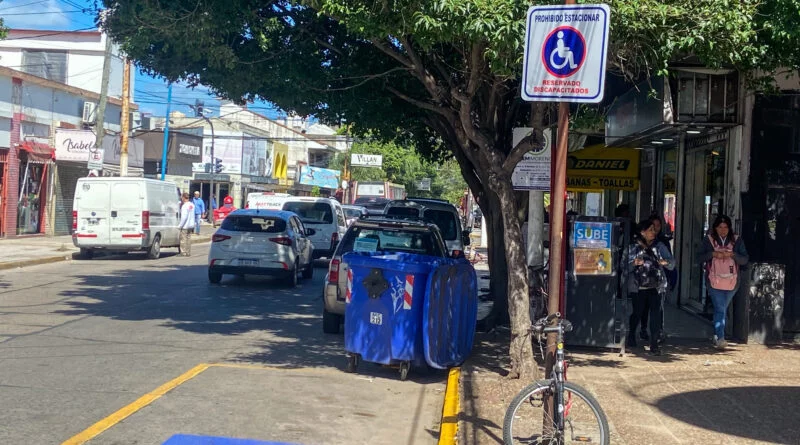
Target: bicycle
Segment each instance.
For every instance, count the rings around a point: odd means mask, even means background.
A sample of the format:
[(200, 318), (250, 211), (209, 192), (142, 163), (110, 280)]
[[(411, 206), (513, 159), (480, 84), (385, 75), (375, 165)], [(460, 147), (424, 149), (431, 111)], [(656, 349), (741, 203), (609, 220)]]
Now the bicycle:
[[(566, 377), (568, 365), (565, 359), (563, 344), (564, 334), (572, 330), (572, 324), (568, 321), (560, 318), (559, 312), (534, 322), (530, 330), (540, 339), (540, 350), (544, 356), (542, 337), (550, 333), (557, 333), (557, 343), (555, 363), (549, 379), (537, 381), (523, 389), (512, 401), (505, 415), (503, 427), (504, 445), (531, 444), (565, 445), (575, 443), (592, 443), (607, 445), (611, 442), (608, 423), (606, 416), (596, 399), (583, 387), (567, 381)], [(563, 415), (552, 416), (552, 411)], [(548, 407), (552, 399), (552, 410)]]

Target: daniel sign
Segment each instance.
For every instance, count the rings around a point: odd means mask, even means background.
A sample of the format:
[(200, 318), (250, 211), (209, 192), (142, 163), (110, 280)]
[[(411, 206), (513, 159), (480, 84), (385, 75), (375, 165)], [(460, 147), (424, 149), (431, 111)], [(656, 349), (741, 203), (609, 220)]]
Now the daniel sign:
[(597, 103), (603, 100), (609, 29), (610, 8), (605, 4), (585, 5), (562, 5), (534, 6), (528, 9), (523, 72), (522, 98), (527, 101), (572, 102)]

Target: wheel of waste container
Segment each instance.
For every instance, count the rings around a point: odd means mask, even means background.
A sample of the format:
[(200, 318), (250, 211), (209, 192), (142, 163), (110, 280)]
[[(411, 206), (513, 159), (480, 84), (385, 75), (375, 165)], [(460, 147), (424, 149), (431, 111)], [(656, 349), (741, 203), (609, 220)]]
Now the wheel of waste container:
[(405, 381), (407, 379), (410, 368), (410, 362), (402, 362), (400, 365), (400, 379), (401, 381)]
[(356, 354), (351, 354), (347, 356), (347, 362), (346, 369), (345, 371), (349, 373), (355, 373), (357, 370), (359, 362), (359, 356)]

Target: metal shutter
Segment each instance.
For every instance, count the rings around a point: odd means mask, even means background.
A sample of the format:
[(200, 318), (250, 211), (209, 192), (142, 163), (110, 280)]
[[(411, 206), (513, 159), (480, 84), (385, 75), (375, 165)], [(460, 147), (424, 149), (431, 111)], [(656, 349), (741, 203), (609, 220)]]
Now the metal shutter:
[(57, 176), (55, 192), (56, 202), (54, 228), (55, 235), (67, 235), (71, 234), (72, 224), (72, 210), (76, 184), (79, 178), (84, 177), (88, 174), (88, 170), (84, 167), (65, 165), (58, 165), (57, 170)]

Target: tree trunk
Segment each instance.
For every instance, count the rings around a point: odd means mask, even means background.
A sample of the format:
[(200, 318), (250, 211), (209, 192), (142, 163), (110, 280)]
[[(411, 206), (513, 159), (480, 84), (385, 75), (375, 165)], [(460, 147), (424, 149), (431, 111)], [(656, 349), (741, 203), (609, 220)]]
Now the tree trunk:
[(494, 234), (499, 235), (496, 241), (503, 240), (505, 251), (505, 257), (508, 268), (508, 308), (511, 330), (511, 342), (510, 346), (511, 370), (509, 377), (531, 380), (535, 378), (536, 370), (531, 339), (531, 331), (530, 306), (527, 277), (528, 273), (525, 260), (525, 253), (523, 248), (521, 227), (516, 207), (515, 197), (511, 183), (510, 177), (500, 177), (494, 188), (501, 203), (502, 232)]
[(486, 210), (484, 214), (486, 218), (488, 242), (488, 258), (490, 274), (490, 290), (493, 300), (492, 311), (490, 315), (494, 324), (505, 324), (509, 322), (508, 311), (508, 269), (503, 238), (502, 204), (496, 194), (490, 191), (487, 194)]

